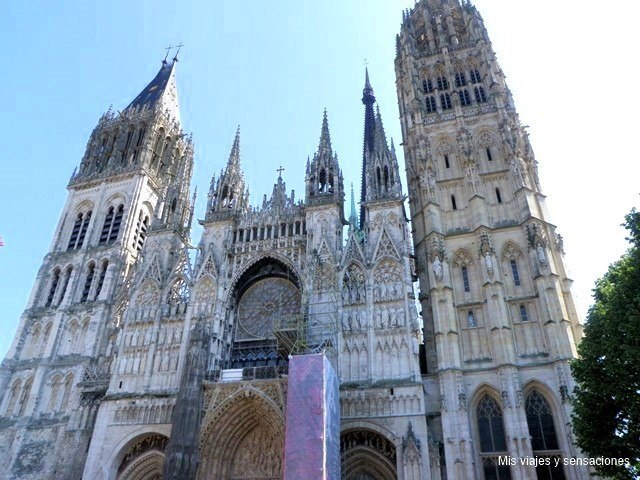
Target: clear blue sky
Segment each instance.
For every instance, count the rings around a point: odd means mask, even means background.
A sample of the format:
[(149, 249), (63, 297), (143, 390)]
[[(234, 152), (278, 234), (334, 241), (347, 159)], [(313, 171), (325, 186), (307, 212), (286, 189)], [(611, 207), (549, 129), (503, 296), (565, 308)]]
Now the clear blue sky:
[[(202, 219), (209, 178), (225, 164), (236, 127), (240, 123), (242, 161), (254, 204), (270, 191), (279, 165), (285, 166), (284, 180), (302, 199), (305, 161), (317, 148), (323, 108), (327, 107), (333, 144), (348, 181), (357, 184), (362, 145), (363, 108), (360, 102), (366, 57), (388, 136), (400, 143), (393, 60), (402, 9), (414, 3), (410, 0), (303, 0), (135, 1), (103, 1), (27, 2), (12, 0), (3, 3), (0, 30), (2, 73), (0, 80), (0, 130), (4, 138), (0, 163), (0, 235), (5, 240), (0, 255), (0, 359), (8, 348), (63, 207), (68, 178), (81, 159), (90, 134), (101, 114), (111, 105), (123, 109), (155, 75), (168, 44), (184, 43), (177, 74), (183, 129), (193, 133), (196, 149), (194, 181), (200, 192), (195, 216)], [(584, 2), (477, 0), (524, 124), (528, 124), (540, 167), (543, 190), (548, 194), (551, 213), (565, 239), (581, 309), (586, 312), (592, 283), (624, 249), (624, 233), (619, 227), (623, 216), (637, 201), (638, 164), (634, 124), (626, 112), (639, 112), (638, 96), (633, 93), (636, 19), (640, 8), (622, 0), (609, 1), (606, 8), (586, 9)], [(624, 93), (624, 81), (630, 82), (628, 95)]]

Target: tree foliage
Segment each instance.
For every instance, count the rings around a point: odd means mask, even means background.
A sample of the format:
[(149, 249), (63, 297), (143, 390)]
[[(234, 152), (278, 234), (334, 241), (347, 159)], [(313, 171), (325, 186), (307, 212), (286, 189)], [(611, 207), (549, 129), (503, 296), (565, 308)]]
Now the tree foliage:
[(575, 391), (573, 425), (579, 447), (590, 457), (629, 458), (631, 464), (624, 466), (603, 466), (595, 469), (600, 475), (620, 479), (640, 479), (640, 213), (633, 210), (626, 218), (625, 227), (631, 233), (627, 239), (631, 244), (631, 248), (621, 259), (610, 266), (608, 272), (596, 282), (594, 290), (594, 303), (588, 313), (584, 337), (578, 349), (579, 358), (573, 361), (572, 370), (578, 386)]

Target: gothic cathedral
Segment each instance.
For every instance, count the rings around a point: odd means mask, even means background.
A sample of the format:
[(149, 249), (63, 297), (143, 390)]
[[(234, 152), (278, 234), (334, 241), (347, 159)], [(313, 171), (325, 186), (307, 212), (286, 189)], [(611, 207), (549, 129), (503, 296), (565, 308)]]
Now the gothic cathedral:
[[(362, 99), (365, 119), (359, 212), (353, 195), (345, 217), (345, 184), (337, 155), (332, 148), (327, 111), (322, 118), (319, 146), (306, 165), (304, 199), (288, 191), (281, 172), (259, 205), (250, 203), (241, 158), (239, 129), (224, 168), (212, 178), (198, 245), (190, 243), (195, 197), (190, 191), (194, 157), (193, 139), (182, 131), (175, 78), (177, 58), (163, 64), (154, 79), (121, 113), (105, 112), (92, 133), (84, 157), (68, 183), (68, 199), (0, 374), (0, 470), (6, 479), (156, 480), (161, 479), (271, 480), (288, 478), (286, 454), (291, 362), (295, 357), (322, 353), (339, 379), (335, 417), (342, 480), (587, 479), (588, 469), (561, 461), (582, 455), (574, 443), (570, 426), (572, 379), (568, 363), (583, 332), (570, 292), (561, 237), (549, 221), (532, 150), (479, 13), (467, 0), (421, 0), (403, 14), (395, 65), (409, 204), (406, 211), (402, 177), (393, 141), (388, 142), (367, 71)], [(521, 458), (538, 459), (534, 464), (507, 461)]]

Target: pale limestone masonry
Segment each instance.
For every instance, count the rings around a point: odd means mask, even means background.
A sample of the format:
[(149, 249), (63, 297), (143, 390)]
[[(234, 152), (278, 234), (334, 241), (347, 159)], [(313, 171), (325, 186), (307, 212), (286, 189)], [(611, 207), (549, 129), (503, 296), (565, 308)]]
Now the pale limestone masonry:
[[(567, 361), (574, 357), (582, 329), (570, 291), (571, 281), (565, 268), (562, 239), (549, 219), (538, 177), (537, 164), (526, 131), (521, 124), (479, 12), (467, 1), (423, 0), (404, 13), (401, 31), (397, 38), (396, 78), (407, 171), (414, 247), (419, 280), (426, 351), (425, 391), (430, 443), (443, 446), (443, 473), (452, 478), (498, 478), (537, 479), (535, 467), (517, 465), (505, 469), (497, 467), (497, 456), (506, 454), (516, 458), (536, 456), (580, 456), (570, 432), (570, 393), (574, 386)], [(564, 472), (556, 470), (538, 478), (585, 479), (590, 475), (585, 468), (565, 467)], [(544, 449), (533, 438), (539, 422), (555, 426), (555, 435), (547, 435)], [(502, 440), (483, 444), (480, 430), (489, 418), (496, 423), (491, 432)]]
[(453, 0), (422, 0), (405, 13), (397, 43), (396, 74), (411, 216), (408, 220), (394, 142), (388, 142), (367, 71), (362, 100), (366, 111), (359, 213), (352, 190), (348, 219), (344, 212), (345, 187), (337, 155), (332, 149), (327, 112), (323, 116), (318, 149), (306, 164), (304, 199), (288, 191), (280, 169), (271, 194), (252, 206), (241, 163), (239, 129), (224, 169), (212, 178), (198, 246), (190, 242), (194, 200), (189, 193), (194, 156), (192, 140), (182, 132), (175, 80), (176, 60), (164, 63), (155, 78), (125, 110), (103, 115), (90, 138), (81, 164), (70, 180), (68, 199), (7, 357), (0, 368), (0, 477), (11, 479), (155, 480), (160, 479), (282, 479), (289, 355), (325, 352), (339, 375), (342, 473), (345, 480), (562, 479), (587, 479), (590, 472), (579, 467), (551, 468), (499, 464), (499, 457), (556, 459), (579, 455), (569, 427), (572, 381), (568, 363), (582, 334), (563, 260), (562, 240), (548, 220), (535, 159), (478, 12), (470, 3)]

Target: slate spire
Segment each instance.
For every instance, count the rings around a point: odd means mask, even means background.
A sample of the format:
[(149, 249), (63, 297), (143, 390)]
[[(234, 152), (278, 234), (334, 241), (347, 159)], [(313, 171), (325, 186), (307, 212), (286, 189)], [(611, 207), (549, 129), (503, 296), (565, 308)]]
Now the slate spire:
[(145, 109), (150, 109), (158, 108), (162, 111), (168, 111), (170, 116), (180, 123), (179, 105), (176, 85), (175, 74), (177, 62), (177, 58), (174, 58), (170, 63), (163, 59), (161, 68), (153, 79), (135, 98), (126, 108), (123, 112)]
[(362, 228), (365, 220), (365, 207), (367, 188), (367, 159), (374, 150), (375, 134), (375, 115), (373, 107), (376, 101), (373, 89), (370, 82), (368, 68), (365, 66), (365, 84), (363, 92), (362, 102), (365, 106), (364, 139), (361, 184), (361, 196), (360, 219), (360, 228)]
[(393, 198), (399, 198), (402, 194), (400, 182), (400, 175), (395, 150), (389, 148), (379, 106), (375, 101), (375, 97), (367, 69), (365, 77), (365, 84), (362, 101), (365, 106), (365, 116), (362, 173), (360, 220), (359, 228), (363, 231), (366, 218), (366, 206), (367, 202)]

